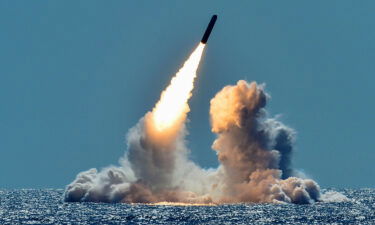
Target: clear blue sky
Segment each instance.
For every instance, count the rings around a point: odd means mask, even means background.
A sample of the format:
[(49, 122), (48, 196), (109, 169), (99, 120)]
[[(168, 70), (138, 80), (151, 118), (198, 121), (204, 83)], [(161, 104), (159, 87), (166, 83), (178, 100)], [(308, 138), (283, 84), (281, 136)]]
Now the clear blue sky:
[(268, 107), (272, 115), (282, 114), (282, 121), (298, 130), (297, 151), (294, 158), (295, 167), (302, 169), (324, 187), (374, 187), (375, 162), (374, 126), (375, 105), (373, 85), (375, 81), (375, 1), (300, 1), (181, 1), (75, 1), (0, 1), (0, 188), (62, 188), (73, 180), (78, 172), (94, 167), (99, 168), (116, 163), (125, 150), (125, 133), (154, 105), (163, 89), (199, 41), (212, 14), (217, 13), (219, 17), (207, 46), (191, 102), (191, 108), (188, 139), (194, 161), (204, 167), (217, 166), (217, 158), (211, 147), (214, 136), (210, 133), (209, 116), (209, 101), (224, 85), (236, 83), (240, 79), (265, 83), (272, 97)]

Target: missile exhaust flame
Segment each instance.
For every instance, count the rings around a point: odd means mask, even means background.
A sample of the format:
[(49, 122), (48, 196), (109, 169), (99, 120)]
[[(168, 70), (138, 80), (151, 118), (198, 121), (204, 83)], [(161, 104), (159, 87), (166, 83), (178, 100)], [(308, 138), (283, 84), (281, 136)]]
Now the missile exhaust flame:
[(188, 59), (183, 66), (172, 79), (169, 86), (162, 92), (161, 97), (159, 101), (156, 105), (152, 112), (153, 120), (157, 131), (162, 132), (170, 127), (177, 121), (182, 117), (185, 117), (185, 114), (190, 111), (189, 107), (187, 103), (192, 94), (191, 93), (194, 87), (194, 80), (196, 76), (196, 72), (205, 46), (206, 45), (201, 42)]

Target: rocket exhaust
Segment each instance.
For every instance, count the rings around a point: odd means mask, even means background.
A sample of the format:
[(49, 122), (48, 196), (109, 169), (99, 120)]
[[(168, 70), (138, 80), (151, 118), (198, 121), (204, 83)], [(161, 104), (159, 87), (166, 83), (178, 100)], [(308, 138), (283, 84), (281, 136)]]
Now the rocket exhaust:
[(209, 23), (201, 40), (201, 43), (206, 44), (211, 33), (217, 19), (217, 15), (213, 15)]

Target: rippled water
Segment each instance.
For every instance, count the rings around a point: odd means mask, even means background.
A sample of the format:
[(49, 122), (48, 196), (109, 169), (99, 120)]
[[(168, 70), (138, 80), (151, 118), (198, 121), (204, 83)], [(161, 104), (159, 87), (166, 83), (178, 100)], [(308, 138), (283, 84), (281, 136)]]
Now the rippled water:
[(0, 190), (0, 224), (115, 224), (120, 223), (143, 224), (255, 224), (352, 224), (375, 224), (375, 189), (364, 189), (354, 190), (350, 189), (338, 190), (351, 199), (347, 202), (325, 203), (318, 203), (310, 205), (276, 204), (243, 204), (212, 206), (179, 206), (114, 204), (96, 203), (63, 203), (62, 198), (63, 190), (45, 189), (27, 189), (23, 190)]

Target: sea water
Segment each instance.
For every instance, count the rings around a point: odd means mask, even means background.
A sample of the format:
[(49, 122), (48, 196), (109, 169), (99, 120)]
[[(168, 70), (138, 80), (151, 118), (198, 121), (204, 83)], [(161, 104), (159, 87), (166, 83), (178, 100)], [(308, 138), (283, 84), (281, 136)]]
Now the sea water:
[(308, 205), (282, 204), (235, 204), (212, 206), (183, 206), (157, 205), (112, 203), (92, 203), (88, 202), (78, 203), (67, 203), (63, 201), (63, 189), (34, 189), (0, 190), (0, 224), (125, 224), (375, 224), (375, 189), (366, 189), (348, 189), (336, 190), (347, 196), (350, 200), (342, 202), (320, 202)]

